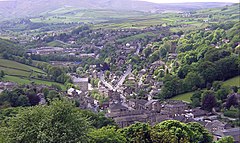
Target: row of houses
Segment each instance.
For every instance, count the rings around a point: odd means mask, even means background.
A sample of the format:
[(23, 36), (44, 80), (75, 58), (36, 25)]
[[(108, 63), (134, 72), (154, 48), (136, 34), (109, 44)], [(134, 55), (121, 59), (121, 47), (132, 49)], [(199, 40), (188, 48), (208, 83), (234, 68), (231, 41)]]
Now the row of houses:
[(225, 136), (233, 136), (235, 141), (238, 142), (240, 141), (239, 136), (240, 138), (240, 129), (231, 127), (232, 126), (223, 122), (219, 121), (217, 116), (210, 112), (205, 111), (198, 108), (191, 109), (187, 103), (181, 101), (177, 101), (171, 100), (161, 103), (156, 100), (149, 100), (151, 101), (143, 100), (128, 100), (128, 106), (124, 106), (121, 102), (119, 103), (110, 105), (108, 109), (106, 116), (113, 119), (117, 123), (119, 127), (126, 127), (137, 122), (142, 122), (149, 123), (153, 125), (166, 120), (176, 120), (187, 123), (192, 122), (197, 122), (201, 124), (213, 134), (214, 140), (218, 140)]
[(81, 48), (69, 48), (53, 47), (39, 47), (41, 48), (32, 49), (28, 49), (26, 53), (30, 55), (44, 55), (61, 54), (65, 54), (69, 56), (73, 56), (82, 58), (87, 57), (94, 57), (98, 56), (94, 53), (82, 53), (82, 52)]

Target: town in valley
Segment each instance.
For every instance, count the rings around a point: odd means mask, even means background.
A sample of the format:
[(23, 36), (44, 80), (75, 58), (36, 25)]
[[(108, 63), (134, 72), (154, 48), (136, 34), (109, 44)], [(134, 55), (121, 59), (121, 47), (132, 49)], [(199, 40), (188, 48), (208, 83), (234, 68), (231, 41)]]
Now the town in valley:
[[(32, 2), (25, 0), (6, 1), (0, 1), (0, 131), (0, 142), (58, 142), (123, 143), (172, 143), (183, 143), (187, 142), (196, 143), (240, 143), (240, 137), (240, 84), (240, 62), (239, 58), (240, 50), (240, 14), (239, 3), (206, 2), (166, 4), (127, 0), (86, 0), (79, 2), (72, 0), (70, 5), (66, 0), (59, 2), (52, 0), (46, 6), (43, 0)], [(24, 5), (26, 11), (20, 12)]]

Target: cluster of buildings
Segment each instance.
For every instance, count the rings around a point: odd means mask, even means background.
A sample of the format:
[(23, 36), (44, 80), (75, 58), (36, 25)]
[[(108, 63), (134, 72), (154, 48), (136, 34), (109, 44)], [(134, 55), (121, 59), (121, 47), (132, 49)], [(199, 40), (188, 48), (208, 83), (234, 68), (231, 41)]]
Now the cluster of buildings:
[(59, 54), (64, 53), (64, 48), (58, 47), (42, 47), (34, 49), (30, 49), (25, 53), (32, 55), (44, 55)]
[(16, 87), (17, 87), (17, 84), (13, 82), (0, 82), (0, 93), (5, 90), (11, 90)]
[(150, 123), (152, 125), (159, 123), (166, 120), (176, 120), (187, 123), (192, 122), (197, 122), (204, 126), (208, 130), (213, 134), (214, 140), (218, 140), (225, 136), (233, 136), (235, 141), (238, 142), (240, 141), (240, 135), (239, 128), (234, 128), (230, 125), (217, 119), (219, 117), (211, 112), (205, 111), (199, 108), (195, 108), (191, 109), (189, 104), (181, 101), (170, 100), (163, 102), (159, 102), (158, 100), (128, 99), (124, 100), (118, 92), (114, 91), (109, 91), (109, 100), (103, 103), (99, 103), (98, 101), (91, 97), (87, 94), (85, 94), (79, 90), (69, 89), (70, 93), (69, 94), (80, 103), (80, 107), (84, 109), (90, 109), (95, 112), (107, 110), (106, 117), (111, 118), (116, 122), (119, 127), (123, 128), (138, 122)]
[(53, 47), (39, 47), (41, 48), (32, 49), (28, 49), (26, 53), (30, 55), (48, 55), (59, 54), (69, 56), (73, 56), (82, 58), (87, 57), (94, 57), (98, 56), (94, 53), (82, 53), (82, 49), (80, 48), (69, 48)]
[[(240, 135), (239, 128), (234, 128), (230, 125), (226, 123), (219, 120), (217, 115), (211, 112), (208, 112), (199, 108), (191, 108), (189, 104), (181, 101), (169, 100), (162, 102), (149, 98), (149, 100), (139, 99), (126, 99), (122, 93), (115, 90), (108, 90), (106, 95), (108, 96), (109, 100), (99, 104), (99, 101), (89, 96), (88, 92), (83, 92), (79, 90), (69, 89), (69, 95), (80, 102), (81, 108), (86, 109), (90, 109), (95, 112), (102, 111), (107, 111), (106, 117), (111, 118), (116, 122), (118, 126), (122, 128), (128, 126), (137, 122), (142, 122), (149, 123), (153, 125), (166, 120), (176, 120), (187, 123), (190, 122), (198, 122), (211, 132), (214, 136), (214, 140), (218, 140), (225, 136), (233, 136), (236, 142), (240, 142)], [(83, 78), (79, 78), (73, 81), (81, 89), (87, 89), (82, 87), (84, 86), (87, 87), (88, 80)]]
[(117, 123), (119, 127), (124, 127), (128, 126), (137, 122), (142, 122), (149, 123), (153, 125), (166, 120), (176, 120), (187, 123), (192, 122), (197, 122), (204, 126), (207, 130), (213, 134), (215, 141), (225, 136), (232, 136), (236, 142), (240, 142), (240, 128), (237, 127), (235, 128), (228, 124), (219, 120), (218, 121), (218, 116), (210, 112), (205, 111), (198, 108), (191, 109), (187, 103), (180, 101), (169, 100), (161, 103), (157, 100), (143, 100), (131, 99), (126, 102), (127, 106), (124, 106), (124, 104), (118, 103), (110, 105), (108, 109), (106, 116), (113, 119)]

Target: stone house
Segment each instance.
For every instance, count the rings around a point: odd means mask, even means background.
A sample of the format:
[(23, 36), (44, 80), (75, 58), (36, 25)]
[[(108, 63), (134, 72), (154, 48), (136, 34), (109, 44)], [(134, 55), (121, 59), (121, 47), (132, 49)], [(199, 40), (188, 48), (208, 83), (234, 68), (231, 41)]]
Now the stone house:
[(82, 92), (82, 91), (74, 89), (75, 88), (70, 88), (69, 90), (68, 88), (67, 94), (70, 96), (77, 96), (81, 94)]
[(210, 132), (214, 134), (216, 132), (218, 132), (224, 130), (225, 126), (225, 123), (222, 122), (218, 120), (213, 120), (215, 121), (210, 121), (206, 123), (205, 128)]
[(216, 141), (222, 138), (223, 137), (228, 136), (232, 136), (234, 138), (234, 142), (236, 143), (240, 143), (240, 128), (238, 127), (235, 128), (227, 129), (220, 130), (213, 133), (214, 139), (214, 141)]
[(172, 100), (168, 100), (167, 103), (165, 103), (162, 110), (163, 110), (167, 113), (172, 116), (177, 114), (181, 114), (185, 112), (186, 109), (187, 111), (188, 107), (188, 106), (185, 102)]
[(136, 110), (145, 110), (145, 104), (149, 101), (142, 99), (132, 99), (128, 100), (128, 105)]
[(45, 98), (43, 93), (38, 93), (37, 95), (40, 99), (39, 105), (45, 105), (47, 102)]
[(114, 113), (117, 112), (115, 113), (126, 111), (128, 110), (128, 108), (124, 106), (120, 103), (116, 103), (118, 104), (114, 104), (110, 105), (109, 110), (108, 108), (108, 113)]
[(185, 112), (187, 113), (185, 114), (187, 117), (191, 117), (192, 118), (196, 121), (203, 121), (205, 117), (209, 114), (208, 112), (199, 108), (193, 108), (195, 109), (191, 109)]
[(72, 77), (73, 84), (79, 87), (81, 91), (85, 92), (88, 91), (88, 78), (84, 78)]
[(121, 93), (111, 90), (109, 92), (109, 96), (108, 96), (111, 102), (112, 102), (116, 103), (121, 101), (120, 94)]
[(124, 116), (120, 117), (114, 118), (115, 122), (117, 123), (119, 127), (124, 128), (122, 127), (126, 127), (137, 122), (147, 122), (148, 120), (148, 115), (146, 114), (139, 114), (137, 115)]
[(157, 100), (151, 100), (146, 103), (145, 104), (145, 109), (151, 111), (160, 112), (161, 110), (161, 105), (159, 101)]
[(17, 86), (17, 84), (12, 82), (0, 82), (0, 89), (2, 90), (6, 90), (4, 89), (10, 90)]

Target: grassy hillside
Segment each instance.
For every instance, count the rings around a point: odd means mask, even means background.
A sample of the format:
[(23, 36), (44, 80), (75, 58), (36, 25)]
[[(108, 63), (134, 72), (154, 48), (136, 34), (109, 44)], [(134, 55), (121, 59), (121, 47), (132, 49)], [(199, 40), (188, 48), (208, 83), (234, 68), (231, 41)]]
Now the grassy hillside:
[(36, 77), (38, 75), (45, 75), (47, 74), (43, 71), (37, 68), (30, 66), (19, 63), (14, 61), (2, 59), (0, 59), (0, 70), (2, 70), (6, 73), (4, 74), (11, 75), (21, 76), (25, 77), (34, 76)]
[[(94, 23), (94, 28), (107, 28), (111, 29), (118, 28), (143, 28), (148, 27), (152, 25), (175, 25), (177, 26), (171, 29), (174, 32), (181, 30), (190, 30), (200, 28), (206, 28), (209, 24), (214, 23), (225, 22), (229, 20), (233, 21), (239, 20), (240, 16), (236, 11), (239, 9), (239, 4), (235, 4), (235, 5), (217, 8), (212, 9), (200, 10), (191, 13), (187, 15), (180, 13), (161, 13), (157, 14), (140, 12), (134, 11), (126, 11), (104, 10), (83, 10), (70, 7), (61, 8), (47, 13), (44, 13), (43, 16), (30, 19), (32, 22), (53, 23), (68, 23), (75, 22)], [(185, 25), (185, 27), (179, 26), (177, 25)]]
[[(4, 81), (8, 81), (15, 82), (21, 85), (24, 84), (31, 84), (29, 83), (41, 84), (51, 86), (52, 84), (56, 84), (60, 86), (64, 90), (66, 90), (65, 86), (62, 84), (57, 83), (38, 79), (36, 79), (30, 78), (33, 77), (37, 78), (38, 75), (46, 75), (46, 73), (40, 69), (30, 66), (19, 63), (14, 61), (2, 59), (0, 59), (0, 70), (2, 70), (4, 71), (6, 75), (2, 80)], [(34, 62), (36, 62), (35, 60)]]
[(175, 100), (179, 100), (184, 101), (189, 103), (192, 101), (190, 99), (194, 92), (190, 92), (182, 94), (176, 96), (170, 99)]
[(105, 10), (84, 10), (78, 9), (71, 7), (65, 7), (67, 8), (62, 8), (46, 13), (48, 14), (43, 14), (43, 16), (34, 18), (31, 19), (32, 22), (52, 23), (63, 23), (80, 22), (84, 22), (86, 23), (93, 22), (95, 23), (104, 22), (115, 19), (124, 19), (132, 17), (138, 17), (146, 15), (142, 12), (138, 12), (132, 11), (131, 12), (127, 11), (123, 11)]
[(14, 76), (10, 76), (6, 75), (3, 79), (3, 81), (9, 81), (17, 83), (21, 85), (25, 84), (29, 84), (33, 83), (41, 85), (46, 85), (51, 86), (53, 84), (58, 85), (63, 89), (61, 90), (66, 90), (66, 87), (62, 84), (61, 84), (54, 82), (45, 81), (41, 80), (33, 79), (22, 78)]
[[(223, 86), (238, 86), (239, 88), (240, 84), (240, 76), (239, 76), (232, 78), (223, 82)], [(188, 102), (192, 102), (191, 101), (190, 99), (194, 92), (190, 92), (182, 94), (176, 96), (170, 99), (176, 100), (180, 100)]]
[(224, 82), (223, 85), (228, 86), (240, 86), (240, 76), (238, 76), (233, 78), (232, 78)]

